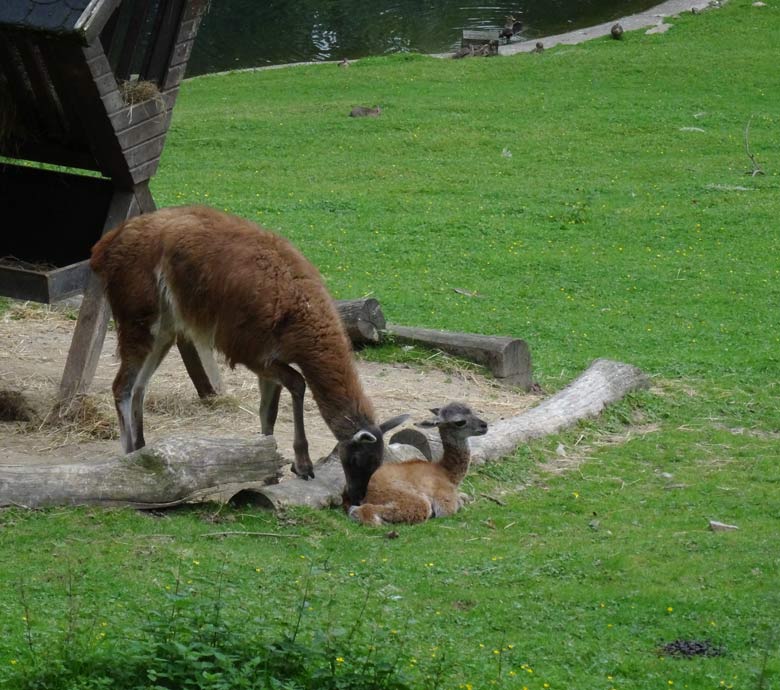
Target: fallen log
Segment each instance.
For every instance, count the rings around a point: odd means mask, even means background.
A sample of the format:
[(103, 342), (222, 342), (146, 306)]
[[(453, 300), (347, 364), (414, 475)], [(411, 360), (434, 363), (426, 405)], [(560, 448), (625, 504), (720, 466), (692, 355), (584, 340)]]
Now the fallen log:
[(450, 354), (467, 359), (487, 367), (496, 378), (506, 383), (520, 387), (529, 391), (533, 383), (530, 351), (526, 342), (521, 339), (497, 336), (491, 336), (400, 326), (393, 324), (387, 324), (387, 332), (398, 342), (422, 345), (439, 349)]
[[(340, 505), (345, 481), (341, 464), (332, 454), (315, 466), (315, 480), (304, 481), (293, 479), (276, 484), (287, 461), (278, 454), (274, 437), (259, 437), (251, 439), (170, 437), (128, 455), (74, 463), (0, 464), (0, 507), (15, 506), (34, 508), (52, 505), (82, 505), (127, 506), (144, 509), (170, 507), (185, 503), (239, 498), (276, 510), (295, 505), (304, 505), (316, 508)], [(648, 379), (639, 369), (626, 364), (602, 359), (596, 361), (570, 385), (530, 410), (511, 418), (492, 422), (487, 435), (471, 439), (472, 462), (479, 463), (508, 456), (523, 442), (557, 432), (585, 418), (596, 416), (607, 406), (635, 390), (647, 387)], [(414, 446), (424, 454), (435, 446), (419, 429), (405, 429), (402, 436), (408, 445), (398, 443), (394, 434), (386, 451), (388, 461), (415, 457)], [(415, 433), (423, 438), (426, 444), (414, 445)]]
[[(555, 433), (584, 419), (596, 416), (608, 405), (618, 401), (631, 392), (648, 386), (649, 380), (639, 369), (630, 365), (600, 358), (568, 386), (530, 410), (511, 418), (491, 422), (487, 435), (470, 438), (472, 462), (478, 464), (508, 456), (520, 445), (532, 439)], [(304, 505), (312, 507), (336, 506), (341, 504), (341, 496), (344, 486), (344, 476), (339, 462), (330, 456), (315, 468), (316, 479), (307, 482), (285, 481), (277, 485), (261, 488), (252, 492), (261, 495), (257, 502), (266, 507), (277, 509), (293, 505)], [(389, 452), (395, 457), (413, 456), (409, 449), (410, 445), (416, 447), (428, 460), (441, 458), (441, 444), (437, 433), (427, 434), (421, 429), (407, 428), (396, 433), (390, 439)]]
[[(308, 481), (287, 480), (275, 485), (253, 488), (243, 492), (235, 499), (261, 507), (279, 511), (291, 506), (305, 506), (313, 508), (341, 507), (345, 480), (343, 470), (335, 448), (332, 453), (315, 464), (315, 478)], [(425, 459), (418, 449), (408, 445), (393, 443), (385, 447), (384, 462), (399, 462), (411, 459)]]
[(80, 462), (49, 464), (0, 464), (0, 507), (15, 506), (35, 508), (53, 505), (85, 505), (126, 506), (144, 509), (161, 508), (219, 498), (225, 500), (240, 492), (280, 481), (282, 468), (288, 461), (278, 454), (274, 437), (258, 437), (254, 439), (169, 437), (128, 455)]
[(386, 321), (378, 301), (373, 298), (364, 298), (366, 299), (340, 300), (335, 302), (339, 314), (349, 336), (354, 345), (359, 346), (370, 344), (378, 344), (386, 327)]
[[(477, 464), (507, 456), (520, 445), (533, 439), (556, 433), (581, 420), (597, 416), (608, 405), (616, 402), (632, 391), (645, 388), (650, 384), (647, 378), (637, 367), (610, 360), (598, 359), (582, 374), (565, 388), (536, 406), (517, 416), (492, 422), (486, 435), (470, 439), (472, 463)], [(403, 443), (417, 447), (428, 460), (439, 460), (442, 452), (438, 432), (406, 427), (389, 438), (391, 443)]]

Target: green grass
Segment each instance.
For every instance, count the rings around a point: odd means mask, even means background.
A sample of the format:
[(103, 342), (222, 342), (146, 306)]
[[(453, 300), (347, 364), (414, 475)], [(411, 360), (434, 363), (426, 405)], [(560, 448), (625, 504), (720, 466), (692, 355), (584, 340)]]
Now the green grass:
[[(474, 470), (466, 484), (477, 500), (453, 518), (398, 529), (398, 540), (348, 522), (339, 512), (294, 510), (280, 518), (249, 509), (224, 509), (213, 524), (213, 508), (174, 511), (160, 518), (123, 510), (60, 509), (0, 512), (0, 685), (17, 687), (23, 675), (55, 658), (107, 655), (120, 669), (136, 665), (150, 626), (165, 610), (177, 582), (192, 588), (195, 601), (221, 602), (225, 641), (284, 640), (304, 604), (299, 640), (312, 654), (311, 669), (329, 655), (336, 681), (350, 670), (367, 673), (370, 645), (399, 652), (392, 662), (411, 688), (608, 688), (780, 689), (778, 647), (780, 498), (778, 381), (780, 88), (775, 62), (780, 6), (753, 8), (746, 0), (733, 0), (721, 10), (680, 17), (666, 35), (634, 34), (512, 58), (452, 61), (406, 56), (362, 60), (345, 70), (329, 65), (194, 79), (183, 86), (154, 192), (159, 205), (203, 202), (247, 216), (290, 237), (316, 262), (338, 298), (374, 294), (393, 323), (524, 337), (531, 346), (536, 376), (548, 391), (562, 387), (597, 356), (638, 364), (654, 378), (654, 389), (619, 404), (598, 420), (518, 450), (513, 458)], [(660, 655), (658, 646), (677, 639), (710, 639), (726, 649), (722, 657), (681, 660)], [(560, 447), (587, 460), (574, 472), (551, 476), (540, 469)], [(205, 534), (230, 529), (275, 532), (282, 537), (214, 539)], [(385, 111), (379, 119), (348, 119), (351, 105), (380, 103)], [(750, 145), (767, 174), (751, 178), (743, 139), (750, 121)], [(710, 518), (739, 525), (737, 532), (714, 533), (705, 529)], [(453, 287), (481, 294), (469, 299)], [(349, 644), (343, 634), (359, 624)]]

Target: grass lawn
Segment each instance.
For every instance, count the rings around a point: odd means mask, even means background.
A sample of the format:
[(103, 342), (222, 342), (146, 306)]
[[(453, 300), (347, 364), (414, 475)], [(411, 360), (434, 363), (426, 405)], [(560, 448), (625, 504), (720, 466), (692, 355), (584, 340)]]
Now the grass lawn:
[[(197, 78), (183, 85), (154, 192), (158, 205), (205, 203), (251, 218), (290, 237), (320, 268), (336, 298), (374, 295), (393, 323), (524, 337), (531, 346), (536, 378), (550, 392), (563, 386), (599, 356), (636, 364), (653, 377), (653, 390), (626, 399), (595, 421), (521, 449), (511, 458), (473, 470), (465, 485), (477, 499), (455, 517), (397, 529), (398, 539), (351, 523), (339, 512), (295, 510), (278, 517), (252, 509), (205, 507), (152, 515), (123, 510), (67, 509), (0, 511), (0, 687), (71, 688), (444, 688), (776, 690), (780, 687), (780, 328), (780, 71), (780, 3), (731, 0), (724, 8), (673, 20), (668, 34), (646, 36), (643, 32), (511, 58), (446, 61), (411, 55), (361, 60), (347, 69), (327, 65)], [(660, 649), (673, 640), (706, 640), (719, 655), (680, 659)], [(555, 475), (544, 469), (559, 451), (583, 461), (572, 471)], [(383, 106), (380, 118), (347, 118), (355, 104)], [(208, 533), (242, 529), (279, 536), (215, 539)], [(749, 146), (766, 174), (752, 176), (744, 138), (749, 123)], [(710, 532), (709, 519), (739, 525), (738, 532)], [(396, 358), (401, 353), (389, 346), (366, 357)], [(172, 671), (200, 670), (186, 682)], [(277, 664), (295, 671), (274, 676)]]

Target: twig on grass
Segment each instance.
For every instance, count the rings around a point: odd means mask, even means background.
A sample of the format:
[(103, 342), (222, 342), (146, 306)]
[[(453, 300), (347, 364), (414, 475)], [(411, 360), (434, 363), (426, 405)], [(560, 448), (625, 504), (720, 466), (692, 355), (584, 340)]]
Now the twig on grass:
[(494, 502), (499, 505), (502, 506), (506, 506), (506, 502), (505, 502), (499, 498), (496, 497), (486, 493), (481, 493), (480, 496)]
[(750, 160), (754, 170), (744, 173), (749, 174), (753, 177), (757, 175), (764, 175), (765, 173), (755, 159), (755, 155), (750, 151), (749, 134), (750, 127), (752, 120), (752, 115), (749, 119), (744, 132), (745, 147), (746, 153)]
[(210, 538), (234, 536), (272, 537), (289, 538), (297, 538), (301, 536), (297, 534), (284, 534), (264, 532), (250, 531), (237, 530), (235, 531), (228, 531), (207, 533), (201, 536)]

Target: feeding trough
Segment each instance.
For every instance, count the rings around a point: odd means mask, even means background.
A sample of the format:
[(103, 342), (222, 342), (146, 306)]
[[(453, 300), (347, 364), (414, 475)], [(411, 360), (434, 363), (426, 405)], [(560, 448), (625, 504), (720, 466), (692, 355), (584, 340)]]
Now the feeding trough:
[[(0, 156), (0, 204), (4, 229), (0, 239), (0, 295), (49, 303), (84, 291), (85, 296), (60, 387), (63, 399), (84, 391), (92, 378), (110, 315), (102, 290), (88, 267), (90, 248), (103, 233), (129, 217), (156, 209), (148, 183), (157, 170), (179, 88), (207, 0), (4, 0), (0, 5)], [(182, 350), (200, 393), (212, 392), (215, 385), (195, 348), (184, 342)]]

